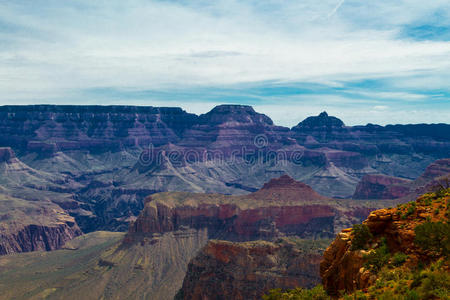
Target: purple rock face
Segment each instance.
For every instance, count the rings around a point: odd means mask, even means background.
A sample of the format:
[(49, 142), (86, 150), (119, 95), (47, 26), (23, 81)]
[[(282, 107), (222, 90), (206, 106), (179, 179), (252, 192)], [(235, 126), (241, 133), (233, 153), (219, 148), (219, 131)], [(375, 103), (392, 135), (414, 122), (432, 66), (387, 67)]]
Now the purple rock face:
[(230, 122), (259, 125), (273, 125), (273, 121), (265, 115), (255, 112), (251, 106), (241, 105), (221, 105), (214, 108), (209, 112), (200, 116), (198, 121), (202, 124), (210, 125), (218, 125)]
[(301, 131), (305, 130), (309, 130), (324, 129), (326, 130), (343, 128), (344, 127), (344, 123), (339, 119), (333, 116), (330, 116), (324, 111), (317, 116), (311, 117), (306, 118), (304, 121), (300, 122), (297, 126), (292, 129), (295, 130)]
[(24, 150), (36, 151), (41, 147), (45, 150), (51, 149), (64, 151), (84, 149), (93, 150), (117, 150), (121, 147), (146, 146), (150, 143), (160, 145), (179, 140), (179, 134), (192, 125), (199, 117), (187, 113), (179, 108), (134, 107), (130, 106), (65, 106), (38, 105), (34, 106), (6, 106), (0, 107), (0, 144), (12, 146)]
[(399, 178), (382, 175), (366, 175), (358, 185), (355, 192), (353, 196), (354, 199), (393, 199), (402, 197), (408, 195), (410, 192), (411, 194), (412, 184), (411, 180), (407, 180)]
[[(168, 191), (182, 191), (206, 193), (245, 194), (257, 190), (272, 178), (286, 174), (309, 185), (315, 190), (328, 197), (351, 198), (358, 184), (365, 175), (376, 174), (399, 177), (414, 180), (435, 160), (448, 157), (450, 152), (450, 124), (389, 125), (384, 127), (370, 124), (363, 126), (345, 126), (344, 122), (324, 112), (317, 116), (307, 118), (291, 129), (275, 125), (270, 118), (245, 105), (221, 105), (200, 116), (188, 113), (179, 108), (121, 106), (74, 106), (32, 105), (28, 106), (0, 106), (0, 146), (7, 147), (0, 150), (0, 162), (10, 159), (17, 160), (16, 165), (6, 168), (20, 174), (3, 187), (6, 192), (27, 199), (51, 199), (75, 217), (83, 231), (102, 230), (124, 230), (144, 206), (144, 199), (147, 194)], [(17, 182), (28, 187), (23, 191), (17, 188)], [(31, 173), (33, 183), (24, 180)], [(38, 178), (47, 178), (51, 181), (41, 182)], [(50, 197), (42, 191), (55, 192)], [(14, 189), (7, 185), (15, 181)]]
[(13, 233), (8, 233), (0, 232), (0, 255), (10, 254), (14, 253), (36, 251), (49, 251), (59, 249), (68, 241), (82, 234), (77, 225), (71, 224), (61, 224), (52, 227), (37, 225), (29, 225)]

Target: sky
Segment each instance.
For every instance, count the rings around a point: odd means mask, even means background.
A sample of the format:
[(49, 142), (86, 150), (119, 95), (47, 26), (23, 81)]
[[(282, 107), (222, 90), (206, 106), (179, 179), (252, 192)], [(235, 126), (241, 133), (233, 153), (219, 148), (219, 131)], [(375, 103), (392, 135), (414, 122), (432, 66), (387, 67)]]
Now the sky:
[(347, 124), (450, 123), (450, 1), (397, 0), (387, 1), (331, 0), (296, 0), (215, 1), (89, 0), (66, 1), (54, 0), (0, 0), (0, 104), (73, 104), (179, 106), (190, 112), (203, 113), (222, 103), (252, 105), (256, 111), (267, 114), (279, 125), (294, 126), (306, 117), (325, 111), (340, 118)]

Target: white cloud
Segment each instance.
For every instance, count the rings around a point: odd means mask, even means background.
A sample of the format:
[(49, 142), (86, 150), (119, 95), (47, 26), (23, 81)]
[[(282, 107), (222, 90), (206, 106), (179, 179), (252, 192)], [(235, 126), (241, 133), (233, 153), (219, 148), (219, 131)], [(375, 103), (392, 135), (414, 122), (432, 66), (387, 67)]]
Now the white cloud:
[[(0, 2), (0, 91), (4, 104), (7, 100), (27, 103), (35, 99), (62, 102), (63, 98), (75, 95), (81, 90), (100, 87), (135, 89), (163, 89), (220, 86), (265, 81), (325, 83), (338, 87), (342, 81), (384, 77), (398, 77), (415, 75), (423, 82), (432, 81), (436, 89), (447, 87), (447, 80), (433, 81), (433, 78), (450, 78), (450, 43), (445, 41), (416, 41), (397, 38), (402, 26), (429, 18), (437, 11), (447, 15), (450, 10), (448, 1), (437, 0), (430, 3), (420, 1), (372, 2), (351, 0), (303, 1), (195, 1), (183, 2), (138, 0), (128, 1), (87, 1), (68, 2), (35, 0), (30, 7), (29, 1)], [(401, 91), (357, 91), (363, 95), (386, 99), (392, 97), (409, 100), (422, 99), (426, 96), (410, 91), (414, 84), (405, 79), (398, 83)]]

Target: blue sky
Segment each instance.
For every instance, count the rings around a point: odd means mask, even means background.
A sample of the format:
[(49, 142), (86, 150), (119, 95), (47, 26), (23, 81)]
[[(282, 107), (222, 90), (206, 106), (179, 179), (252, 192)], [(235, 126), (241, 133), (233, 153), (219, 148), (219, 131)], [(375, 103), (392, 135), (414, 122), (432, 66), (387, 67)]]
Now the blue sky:
[(0, 104), (26, 104), (43, 103), (66, 104), (114, 104), (180, 106), (190, 112), (203, 113), (220, 103), (251, 104), (258, 111), (266, 113), (279, 125), (293, 126), (307, 116), (317, 114), (324, 110), (341, 118), (346, 124), (431, 123), (450, 121), (450, 1), (397, 1), (315, 0), (297, 1), (277, 0), (243, 1), (210, 1), (92, 0), (62, 1), (22, 0), (8, 1), (0, 0)]

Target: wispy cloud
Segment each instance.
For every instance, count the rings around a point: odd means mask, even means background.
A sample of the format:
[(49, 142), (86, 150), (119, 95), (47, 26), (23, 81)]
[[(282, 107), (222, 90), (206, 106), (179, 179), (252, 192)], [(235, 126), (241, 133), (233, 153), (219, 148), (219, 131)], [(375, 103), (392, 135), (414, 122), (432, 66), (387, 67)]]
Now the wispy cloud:
[[(80, 0), (71, 2), (40, 0), (31, 1), (0, 1), (0, 104), (41, 102), (62, 103), (109, 103), (168, 104), (189, 107), (188, 103), (206, 103), (239, 102), (262, 106), (288, 102), (291, 108), (306, 104), (305, 99), (314, 95), (314, 106), (333, 109), (330, 100), (355, 102), (369, 112), (376, 105), (387, 105), (391, 109), (415, 110), (422, 105), (431, 111), (437, 111), (437, 120), (448, 117), (450, 66), (450, 43), (448, 37), (450, 6), (449, 1), (437, 0), (425, 3), (418, 0), (402, 0), (393, 2), (352, 0), (310, 0), (289, 2), (272, 0), (250, 1), (225, 0), (213, 1), (157, 1), (153, 0), (109, 1)], [(383, 114), (375, 115), (379, 122), (387, 122)], [(372, 87), (369, 82), (378, 84)]]
[(327, 18), (329, 18), (336, 14), (336, 13), (340, 7), (344, 4), (345, 0), (340, 0), (340, 1), (332, 11), (328, 14)]

